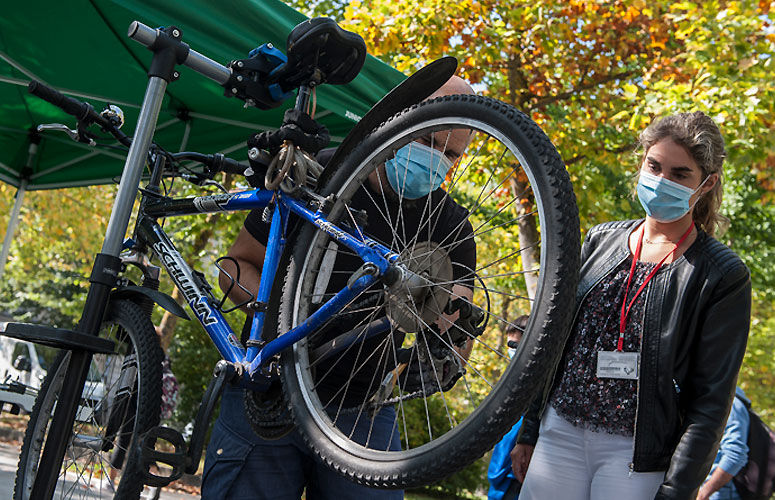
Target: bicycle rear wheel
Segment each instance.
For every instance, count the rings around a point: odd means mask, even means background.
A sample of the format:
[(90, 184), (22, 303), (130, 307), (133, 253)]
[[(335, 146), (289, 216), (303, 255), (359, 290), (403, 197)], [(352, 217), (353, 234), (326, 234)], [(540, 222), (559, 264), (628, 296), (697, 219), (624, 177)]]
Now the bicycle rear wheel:
[[(327, 218), (357, 237), (363, 234), (392, 249), (403, 272), (400, 278), (376, 282), (324, 327), (282, 354), (283, 384), (299, 430), (310, 446), (327, 464), (358, 483), (383, 488), (405, 488), (435, 482), (470, 463), (490, 449), (523, 413), (559, 356), (570, 325), (578, 276), (580, 241), (578, 213), (569, 177), (557, 152), (540, 128), (521, 112), (501, 102), (479, 96), (447, 96), (422, 103), (391, 118), (364, 139), (322, 184), (320, 194), (337, 196)], [(309, 225), (296, 236), (280, 307), (280, 333), (302, 323), (351, 278), (362, 262), (351, 251)], [(524, 335), (513, 360), (507, 354), (506, 333), (522, 314), (529, 316)], [(411, 185), (405, 180), (414, 175), (406, 166), (417, 153), (431, 167)], [(455, 161), (450, 170), (436, 170), (437, 156), (433, 149)], [(444, 177), (437, 191), (432, 178)], [(417, 185), (427, 185), (427, 192), (417, 193)]]
[[(143, 487), (143, 477), (138, 455), (134, 452), (136, 436), (159, 423), (161, 399), (161, 380), (162, 352), (152, 324), (146, 314), (135, 304), (127, 300), (111, 303), (98, 336), (114, 340), (117, 349), (111, 354), (95, 354), (89, 372), (59, 475), (54, 497), (69, 499), (138, 499)], [(59, 355), (46, 375), (32, 411), (25, 435), (19, 460), (14, 493), (14, 500), (29, 500), (50, 423), (61, 388), (66, 382), (65, 375), (70, 359), (70, 351), (64, 351)]]

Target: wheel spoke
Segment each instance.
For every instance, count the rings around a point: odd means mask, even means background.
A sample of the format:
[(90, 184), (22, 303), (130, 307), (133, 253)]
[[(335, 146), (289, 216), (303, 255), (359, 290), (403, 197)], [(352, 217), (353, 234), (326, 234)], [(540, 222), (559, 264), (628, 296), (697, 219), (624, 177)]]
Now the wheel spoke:
[[(416, 464), (443, 476), (436, 464), (451, 461), (460, 466), (492, 445), (505, 429), (474, 429), (475, 417), (485, 411), (514, 412), (525, 408), (546, 367), (544, 352), (568, 324), (567, 306), (574, 295), (559, 284), (555, 270), (573, 267), (576, 252), (544, 247), (547, 241), (578, 241), (572, 218), (567, 225), (562, 210), (574, 211), (567, 172), (551, 145), (530, 120), (514, 109), (481, 97), (453, 98), (422, 104), (389, 121), (367, 137), (339, 164), (321, 192), (336, 196), (328, 221), (357, 226), (350, 234), (378, 242), (397, 256), (390, 273), (373, 285), (357, 304), (350, 304), (338, 323), (329, 325), (320, 342), (307, 341), (283, 356), (283, 371), (289, 392), (303, 395), (292, 400), (300, 430), (320, 455), (340, 461), (355, 481), (367, 476), (380, 485), (411, 485), (423, 480), (407, 464)], [(318, 302), (341, 290), (362, 262), (352, 251), (338, 247), (334, 266), (328, 257), (323, 270), (319, 272), (331, 238), (308, 227), (295, 243), (296, 261), (303, 263), (288, 280), (291, 289), (284, 294), (286, 330), (302, 323), (319, 309)], [(526, 337), (532, 348), (517, 350), (521, 362), (513, 364), (505, 351), (507, 331), (523, 313), (530, 315)], [(386, 406), (397, 412), (395, 420), (382, 425), (371, 417)], [(334, 425), (355, 416), (361, 430), (338, 433)], [(372, 322), (389, 320), (391, 331), (374, 335)], [(318, 275), (326, 274), (326, 287), (312, 288)], [(366, 210), (367, 224), (358, 227), (356, 213)], [(430, 186), (435, 191), (418, 197), (418, 186)], [(391, 437), (400, 443), (401, 451), (390, 451)], [(354, 441), (356, 434), (367, 441), (368, 450)], [(442, 156), (448, 156), (442, 171), (436, 170)], [(436, 190), (439, 172), (446, 176)], [(391, 478), (391, 470), (398, 470), (398, 479)], [(548, 324), (552, 332), (538, 332)], [(406, 190), (411, 178), (413, 194)], [(533, 310), (537, 300), (542, 310)]]
[[(58, 475), (55, 497), (64, 499), (85, 498), (104, 498), (122, 494), (136, 498), (143, 486), (137, 456), (128, 449), (132, 436), (123, 437), (122, 432), (139, 433), (157, 423), (160, 406), (161, 382), (144, 376), (143, 367), (156, 369), (154, 373), (160, 373), (162, 355), (152, 323), (137, 305), (124, 301), (118, 301), (111, 306), (109, 314), (114, 315), (114, 320), (103, 325), (99, 335), (114, 341), (117, 351), (111, 354), (94, 354), (82, 393), (77, 415)], [(70, 353), (64, 352), (53, 363), (43, 383), (31, 415), (20, 458), (20, 466), (17, 475), (17, 488), (29, 495), (34, 480), (39, 459), (46, 442), (52, 416), (62, 387), (68, 382), (64, 378), (71, 359)], [(118, 423), (117, 434), (109, 434), (107, 427), (112, 418)], [(116, 395), (125, 390), (127, 403), (119, 408)], [(124, 455), (119, 463), (116, 453)]]

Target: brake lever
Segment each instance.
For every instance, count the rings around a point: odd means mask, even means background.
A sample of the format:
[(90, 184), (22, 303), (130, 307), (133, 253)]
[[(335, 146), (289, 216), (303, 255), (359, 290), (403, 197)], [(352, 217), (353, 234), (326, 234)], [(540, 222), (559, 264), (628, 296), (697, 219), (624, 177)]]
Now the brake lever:
[(86, 143), (91, 146), (95, 146), (96, 142), (90, 137), (86, 137), (82, 138), (78, 131), (70, 128), (63, 124), (55, 123), (49, 124), (42, 124), (37, 126), (36, 131), (41, 132), (47, 130), (60, 131), (66, 133), (73, 141), (79, 142)]

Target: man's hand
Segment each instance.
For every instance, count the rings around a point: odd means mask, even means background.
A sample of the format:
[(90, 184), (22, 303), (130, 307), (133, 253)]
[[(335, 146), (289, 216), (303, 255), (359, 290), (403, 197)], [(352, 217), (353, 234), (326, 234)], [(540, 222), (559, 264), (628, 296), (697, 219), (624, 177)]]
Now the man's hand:
[[(448, 329), (454, 325), (460, 314), (458, 310), (451, 314), (442, 314), (435, 323), (441, 333), (445, 333)], [(473, 299), (473, 290), (467, 287), (458, 284), (454, 284), (451, 291), (453, 298), (461, 298), (471, 302)], [(464, 361), (468, 360), (472, 351), (474, 343), (472, 338), (469, 338), (462, 347), (454, 346), (453, 348)]]
[(510, 453), (512, 464), (512, 470), (517, 480), (523, 483), (530, 462), (535, 448), (533, 445), (521, 444), (517, 443)]

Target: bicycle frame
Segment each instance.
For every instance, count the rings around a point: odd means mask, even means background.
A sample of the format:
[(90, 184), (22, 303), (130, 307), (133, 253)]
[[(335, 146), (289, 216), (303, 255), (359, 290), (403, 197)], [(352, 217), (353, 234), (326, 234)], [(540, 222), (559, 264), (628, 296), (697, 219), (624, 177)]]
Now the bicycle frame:
[[(341, 228), (329, 222), (322, 210), (312, 211), (301, 201), (278, 191), (254, 189), (238, 193), (169, 200), (146, 201), (144, 212), (138, 220), (137, 233), (143, 243), (147, 243), (153, 250), (224, 359), (247, 366), (244, 377), (246, 383), (255, 382), (261, 367), (282, 350), (313, 332), (331, 318), (381, 276), (399, 256), (388, 248), (360, 234), (360, 229)], [(209, 296), (194, 277), (193, 272), (155, 219), (161, 217), (259, 209), (269, 206), (274, 200), (274, 212), (256, 303), (267, 304), (282, 253), (285, 249), (288, 218), (291, 213), (314, 225), (340, 243), (358, 254), (365, 264), (371, 264), (370, 271), (355, 279), (324, 304), (302, 324), (259, 347), (244, 348), (222, 314), (213, 304)], [(258, 311), (254, 313), (250, 336), (251, 344), (259, 343), (266, 312)], [(378, 334), (381, 330), (369, 330), (366, 338)]]
[[(276, 192), (255, 190), (237, 194), (192, 198), (190, 204), (187, 200), (147, 202), (146, 218), (141, 217), (140, 228), (155, 247), (158, 255), (200, 321), (225, 359), (248, 367), (242, 380), (248, 383), (264, 363), (282, 350), (316, 329), (376, 280), (379, 273), (384, 272), (397, 257), (376, 242), (355, 236), (329, 223), (321, 212), (312, 212), (300, 201)], [(169, 239), (152, 219), (153, 215), (176, 215), (250, 209), (265, 206), (272, 200), (276, 201), (268, 248), (257, 301), (266, 303), (285, 242), (285, 232), (281, 224), (292, 212), (314, 224), (337, 241), (349, 247), (375, 266), (377, 272), (360, 276), (337, 294), (301, 325), (262, 347), (242, 348), (231, 329), (193, 278), (192, 271), (183, 261)], [(98, 333), (121, 267), (120, 256), (133, 207), (168, 83), (180, 77), (175, 67), (181, 63), (224, 86), (233, 75), (230, 69), (191, 49), (181, 41), (181, 31), (173, 27), (163, 30), (155, 30), (135, 21), (129, 26), (129, 37), (148, 47), (153, 53), (146, 90), (112, 210), (101, 251), (96, 255), (83, 312), (75, 331), (94, 336)], [(31, 493), (31, 498), (53, 498), (59, 469), (64, 456), (70, 433), (92, 358), (92, 352), (84, 349), (73, 349), (65, 377), (71, 382), (63, 386), (53, 414)], [(251, 331), (251, 340), (258, 342), (264, 319), (264, 312), (256, 312)], [(296, 105), (303, 108), (309, 96), (300, 92)]]

